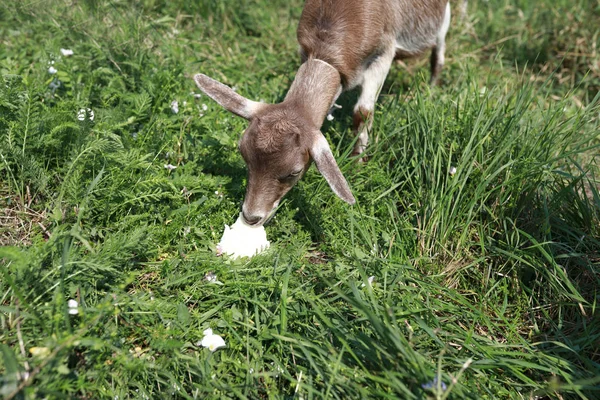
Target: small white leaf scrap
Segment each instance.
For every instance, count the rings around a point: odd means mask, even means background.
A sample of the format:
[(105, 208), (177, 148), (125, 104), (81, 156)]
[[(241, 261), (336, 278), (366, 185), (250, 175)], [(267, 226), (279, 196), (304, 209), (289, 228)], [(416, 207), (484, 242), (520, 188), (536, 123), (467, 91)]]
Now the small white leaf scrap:
[(177, 166), (175, 166), (169, 163), (169, 164), (164, 165), (164, 168), (170, 171), (171, 171), (177, 168)]
[(326, 118), (328, 121), (332, 121), (334, 120), (334, 116), (332, 114), (328, 114)]
[(69, 49), (67, 49), (61, 48), (60, 51), (63, 56), (66, 57), (72, 56), (74, 54), (73, 50)]
[(219, 335), (213, 334), (213, 330), (209, 328), (203, 332), (204, 336), (200, 343), (200, 346), (208, 348), (212, 352), (216, 351), (218, 348), (226, 346), (224, 339)]

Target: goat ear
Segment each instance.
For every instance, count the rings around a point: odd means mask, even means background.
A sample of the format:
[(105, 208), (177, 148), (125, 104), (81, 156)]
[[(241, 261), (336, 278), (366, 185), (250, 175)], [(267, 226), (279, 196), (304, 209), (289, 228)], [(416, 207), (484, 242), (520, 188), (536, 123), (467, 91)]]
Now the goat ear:
[(197, 86), (206, 94), (227, 110), (237, 115), (246, 119), (251, 119), (263, 105), (262, 103), (252, 101), (240, 95), (229, 87), (203, 74), (195, 74), (194, 79)]
[(317, 132), (312, 146), (310, 150), (310, 154), (316, 165), (319, 171), (324, 177), (335, 194), (343, 200), (352, 205), (356, 201), (346, 180), (342, 174), (337, 164), (326, 139), (321, 132)]

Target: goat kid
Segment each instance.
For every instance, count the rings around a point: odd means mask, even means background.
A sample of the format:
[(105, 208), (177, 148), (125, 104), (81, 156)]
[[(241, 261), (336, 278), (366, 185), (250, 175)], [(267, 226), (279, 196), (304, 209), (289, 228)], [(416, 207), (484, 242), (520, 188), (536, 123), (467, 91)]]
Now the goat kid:
[(445, 37), (450, 23), (450, 6), (447, 0), (306, 0), (297, 31), (302, 63), (283, 102), (276, 104), (267, 104), (246, 99), (227, 86), (202, 74), (195, 75), (194, 80), (200, 89), (227, 110), (250, 121), (240, 141), (239, 148), (248, 168), (248, 183), (241, 214), (249, 225), (262, 225), (272, 216), (284, 195), (291, 189), (307, 170), (312, 160), (335, 194), (348, 203), (354, 204), (355, 200), (348, 184), (338, 166), (327, 141), (320, 130), (324, 119), (341, 92), (361, 86), (361, 93), (354, 110), (353, 125), (358, 138), (353, 152), (358, 155), (363, 153), (367, 145), (376, 100), (394, 59), (416, 56), (431, 48), (431, 84), (437, 84), (444, 61)]

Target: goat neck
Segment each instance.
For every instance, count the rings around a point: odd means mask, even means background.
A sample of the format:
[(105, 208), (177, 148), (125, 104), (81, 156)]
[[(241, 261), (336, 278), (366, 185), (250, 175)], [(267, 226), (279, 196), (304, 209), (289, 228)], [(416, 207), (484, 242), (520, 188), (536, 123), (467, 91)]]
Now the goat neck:
[(320, 129), (325, 117), (342, 90), (340, 74), (334, 67), (324, 61), (314, 58), (310, 58), (301, 65), (291, 86), (285, 98), (284, 103), (296, 108), (298, 112), (302, 112), (312, 124), (315, 129)]

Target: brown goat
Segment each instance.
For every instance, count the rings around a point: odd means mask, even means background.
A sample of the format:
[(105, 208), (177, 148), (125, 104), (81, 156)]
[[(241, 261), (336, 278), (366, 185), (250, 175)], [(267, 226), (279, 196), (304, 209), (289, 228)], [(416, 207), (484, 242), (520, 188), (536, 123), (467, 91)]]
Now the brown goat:
[(275, 211), (281, 199), (301, 177), (313, 161), (336, 195), (351, 205), (355, 200), (346, 180), (341, 173), (326, 139), (320, 131), (324, 118), (342, 91), (361, 86), (361, 93), (354, 110), (354, 128), (358, 136), (354, 151), (355, 155), (362, 154), (366, 148), (376, 100), (394, 59), (419, 55), (431, 48), (431, 84), (437, 84), (444, 61), (445, 37), (450, 23), (450, 6), (447, 0), (306, 0), (297, 31), (302, 63), (283, 102), (278, 104), (268, 104), (251, 101), (238, 94), (228, 87), (202, 74), (195, 75), (194, 80), (200, 89), (229, 111), (248, 120), (249, 124), (240, 142), (240, 151), (248, 167), (248, 185), (241, 213), (248, 224), (257, 225), (265, 223)]

